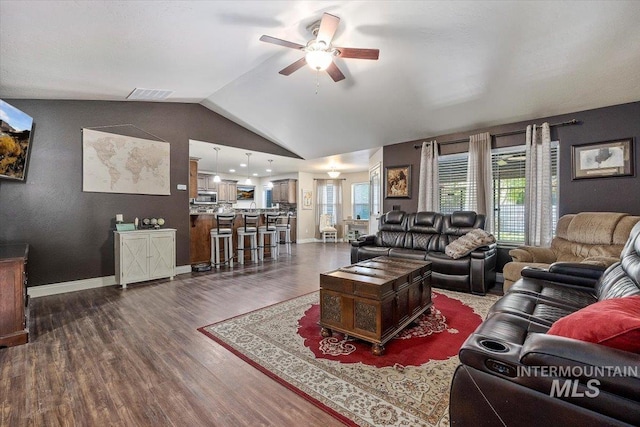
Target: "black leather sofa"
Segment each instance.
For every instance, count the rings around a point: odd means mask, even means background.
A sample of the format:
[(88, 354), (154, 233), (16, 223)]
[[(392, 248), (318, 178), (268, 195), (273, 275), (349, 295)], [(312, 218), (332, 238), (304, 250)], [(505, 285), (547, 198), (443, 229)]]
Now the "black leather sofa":
[(492, 244), (477, 249), (462, 258), (454, 259), (445, 254), (445, 249), (447, 245), (475, 228), (484, 228), (485, 216), (468, 211), (455, 212), (449, 215), (433, 212), (420, 212), (407, 214), (403, 211), (390, 211), (381, 217), (377, 234), (362, 237), (352, 243), (351, 252), (351, 262), (354, 263), (378, 256), (385, 256), (432, 261), (432, 286), (482, 295), (495, 283), (496, 245)]
[[(466, 341), (459, 351), (460, 364), (453, 377), (450, 398), (450, 419), (453, 426), (537, 426), (541, 425), (576, 426), (640, 426), (640, 344), (637, 340), (638, 332), (640, 284), (640, 223), (634, 227), (622, 252), (620, 261), (606, 269), (592, 265), (564, 263), (552, 264), (548, 270), (527, 268), (522, 271), (522, 276), (492, 308), (487, 318)], [(615, 340), (631, 331), (631, 342), (634, 347), (604, 345), (588, 338), (600, 329), (611, 328), (619, 319), (619, 313), (599, 308), (606, 304), (619, 306), (631, 303), (630, 314), (622, 324), (625, 332), (607, 331)], [(584, 337), (569, 338), (570, 334), (556, 334), (551, 325), (567, 324), (570, 318), (578, 320), (570, 325)], [(637, 325), (629, 330), (626, 324), (629, 318)], [(577, 315), (590, 316), (583, 321)], [(611, 367), (620, 369), (616, 375)], [(628, 367), (637, 367), (635, 372)]]

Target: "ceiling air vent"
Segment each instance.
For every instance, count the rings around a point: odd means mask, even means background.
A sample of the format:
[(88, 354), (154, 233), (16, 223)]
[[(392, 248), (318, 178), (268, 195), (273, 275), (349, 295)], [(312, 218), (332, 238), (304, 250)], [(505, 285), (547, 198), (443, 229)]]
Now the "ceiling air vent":
[(127, 97), (127, 99), (132, 100), (151, 100), (155, 101), (159, 100), (163, 100), (169, 97), (174, 91), (153, 89), (135, 88)]

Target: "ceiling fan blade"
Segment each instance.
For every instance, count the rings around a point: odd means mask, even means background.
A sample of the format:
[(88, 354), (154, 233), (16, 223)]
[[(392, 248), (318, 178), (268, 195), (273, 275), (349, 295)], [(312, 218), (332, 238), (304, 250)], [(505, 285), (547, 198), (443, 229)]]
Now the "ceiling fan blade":
[(326, 70), (327, 72), (335, 82), (342, 81), (340, 80), (346, 79), (344, 75), (333, 61)]
[(294, 49), (300, 49), (304, 48), (304, 46), (300, 44), (295, 43), (280, 39), (265, 35), (260, 36), (260, 41), (261, 41), (278, 45)]
[(324, 13), (321, 20), (316, 40), (324, 42), (328, 46), (336, 32), (340, 19), (336, 16), (326, 13)]
[(353, 48), (349, 48), (337, 47), (338, 52), (339, 52), (338, 56), (342, 58), (368, 59), (371, 60), (378, 60), (379, 56), (379, 49), (369, 49)]
[(291, 74), (301, 68), (306, 64), (306, 61), (304, 57), (303, 57), (280, 71), (278, 72), (281, 74), (287, 76)]

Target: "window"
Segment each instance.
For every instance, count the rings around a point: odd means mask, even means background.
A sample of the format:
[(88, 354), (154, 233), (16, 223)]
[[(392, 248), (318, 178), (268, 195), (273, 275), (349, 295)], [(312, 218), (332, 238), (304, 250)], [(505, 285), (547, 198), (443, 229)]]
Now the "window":
[(316, 190), (317, 194), (316, 205), (316, 216), (315, 214), (316, 225), (320, 224), (320, 215), (327, 214), (331, 216), (332, 224), (341, 224), (343, 212), (342, 189), (342, 180), (326, 180), (318, 179), (316, 182)]
[(381, 182), (380, 165), (379, 163), (370, 170), (370, 208), (369, 213), (376, 215), (380, 215), (381, 210)]
[(328, 214), (332, 215), (332, 223), (337, 223), (336, 212), (336, 190), (333, 184), (329, 183), (323, 186), (320, 186), (318, 190), (321, 192), (321, 201), (318, 206), (321, 213), (324, 214)]
[(271, 207), (272, 205), (272, 198), (273, 192), (271, 188), (265, 186), (264, 189), (264, 193), (265, 207)]
[[(519, 146), (492, 150), (492, 162), (494, 193), (494, 234), (498, 242), (524, 244), (524, 208), (525, 186), (525, 146)], [(462, 153), (453, 155), (441, 156), (439, 162), (440, 196), (441, 212), (446, 214), (454, 211), (466, 209), (467, 185), (466, 178), (468, 153)], [(552, 207), (553, 215), (552, 226), (555, 231), (557, 221), (558, 207), (558, 141), (552, 142), (551, 155), (552, 187)]]
[(357, 218), (364, 219), (369, 219), (370, 195), (370, 183), (367, 182), (363, 183), (358, 183), (352, 184), (352, 216), (355, 220)]
[(465, 203), (467, 192), (467, 165), (468, 153), (461, 153), (452, 155), (440, 156), (439, 161), (440, 206), (441, 213), (449, 214), (455, 211), (465, 210)]

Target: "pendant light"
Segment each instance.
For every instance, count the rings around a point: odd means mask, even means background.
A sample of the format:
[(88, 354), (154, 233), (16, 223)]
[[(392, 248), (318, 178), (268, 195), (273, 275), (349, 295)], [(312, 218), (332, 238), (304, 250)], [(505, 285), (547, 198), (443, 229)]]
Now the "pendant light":
[(218, 156), (220, 149), (219, 147), (214, 147), (214, 150), (216, 150), (216, 172), (214, 177), (213, 180), (214, 183), (217, 183), (221, 182), (221, 179), (218, 173)]
[(269, 180), (267, 184), (267, 187), (271, 189), (272, 189), (274, 185), (271, 178), (272, 178), (272, 159), (270, 159), (269, 161), (268, 159), (269, 165), (269, 170), (268, 168), (269, 176)]
[(329, 171), (327, 172), (330, 177), (334, 179), (338, 177), (340, 174), (340, 172), (335, 170), (335, 167), (332, 167), (331, 171)]
[(247, 157), (247, 178), (245, 182), (246, 185), (251, 185), (252, 183), (251, 179), (250, 178), (250, 157), (252, 153), (246, 153)]

